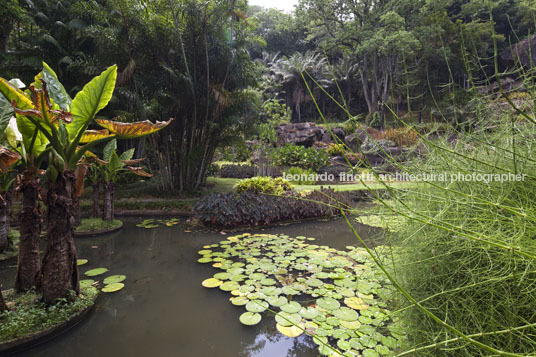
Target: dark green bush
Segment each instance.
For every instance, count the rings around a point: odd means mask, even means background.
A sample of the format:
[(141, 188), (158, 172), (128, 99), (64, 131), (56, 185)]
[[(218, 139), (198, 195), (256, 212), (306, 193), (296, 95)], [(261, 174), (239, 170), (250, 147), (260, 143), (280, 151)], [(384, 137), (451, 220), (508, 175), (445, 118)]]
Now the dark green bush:
[(220, 177), (225, 178), (240, 178), (240, 179), (253, 177), (256, 175), (257, 167), (252, 165), (222, 165), (219, 173)]
[(345, 208), (350, 207), (347, 193), (334, 191), (330, 189), (316, 190), (306, 194), (293, 192), (284, 196), (263, 195), (251, 192), (245, 192), (241, 194), (233, 193), (217, 193), (201, 198), (194, 207), (195, 218), (208, 227), (220, 229), (224, 229), (249, 226), (268, 225), (276, 222), (314, 218), (328, 217), (340, 214), (339, 206)]
[(237, 193), (250, 192), (270, 194), (281, 195), (288, 191), (292, 191), (293, 187), (291, 183), (281, 177), (274, 178), (270, 177), (255, 177), (248, 179), (244, 179), (240, 181), (235, 185), (235, 189)]
[(271, 157), (276, 166), (293, 167), (299, 167), (303, 169), (308, 169), (316, 171), (329, 163), (329, 156), (325, 150), (318, 149), (313, 147), (309, 148), (292, 144), (288, 144), (275, 150)]

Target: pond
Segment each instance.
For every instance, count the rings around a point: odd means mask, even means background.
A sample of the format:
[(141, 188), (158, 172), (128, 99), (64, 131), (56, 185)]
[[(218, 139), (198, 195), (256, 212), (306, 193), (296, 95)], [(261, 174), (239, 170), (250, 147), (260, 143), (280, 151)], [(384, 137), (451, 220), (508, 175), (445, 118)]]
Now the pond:
[[(89, 318), (65, 334), (37, 347), (20, 353), (14, 356), (216, 356), (224, 357), (249, 356), (318, 356), (318, 348), (306, 334), (296, 338), (285, 337), (276, 330), (273, 319), (265, 319), (255, 326), (243, 326), (238, 318), (244, 309), (229, 304), (229, 293), (203, 288), (200, 282), (217, 272), (212, 266), (197, 263), (198, 252), (204, 245), (216, 243), (226, 238), (222, 233), (190, 230), (184, 223), (175, 226), (147, 229), (136, 227), (140, 220), (128, 219), (122, 231), (104, 237), (76, 239), (79, 257), (88, 259), (89, 263), (81, 267), (81, 272), (101, 266), (109, 268), (111, 274), (127, 274), (126, 288), (116, 293), (101, 296), (95, 311)], [(316, 238), (315, 244), (341, 249), (348, 245), (359, 246), (357, 239), (342, 219), (328, 221), (313, 221), (250, 231), (277, 234), (283, 233), (293, 237), (303, 235)], [(356, 223), (356, 230), (364, 237), (370, 240), (380, 231)], [(0, 279), (6, 288), (14, 273), (14, 269), (1, 269)]]

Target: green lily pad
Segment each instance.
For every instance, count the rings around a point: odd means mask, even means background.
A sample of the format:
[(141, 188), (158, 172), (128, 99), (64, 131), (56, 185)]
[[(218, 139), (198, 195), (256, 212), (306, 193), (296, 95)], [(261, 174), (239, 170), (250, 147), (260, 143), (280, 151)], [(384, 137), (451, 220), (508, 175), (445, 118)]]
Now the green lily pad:
[(249, 299), (245, 297), (241, 296), (238, 296), (231, 299), (231, 303), (236, 306), (241, 306), (246, 305), (249, 301)]
[(347, 307), (340, 307), (342, 308), (332, 311), (332, 314), (340, 320), (347, 321), (354, 321), (358, 320), (359, 315), (356, 311)]
[(261, 321), (262, 317), (259, 313), (249, 312), (244, 312), (246, 313), (241, 314), (239, 318), (239, 319), (242, 324), (250, 326), (258, 324)]
[(90, 270), (86, 272), (85, 271), (85, 275), (91, 277), (101, 275), (107, 272), (109, 270), (106, 268), (97, 268)]
[(263, 285), (267, 285), (268, 286), (277, 284), (275, 283), (277, 282), (273, 279), (269, 278), (264, 278), (266, 279), (263, 279), (259, 282)]
[(230, 278), (230, 274), (225, 272), (220, 272), (222, 273), (217, 273), (212, 276), (216, 279), (221, 280), (228, 280)]
[(84, 265), (88, 263), (88, 260), (86, 259), (78, 259), (77, 261), (77, 265), (80, 266)]
[(102, 292), (109, 293), (115, 292), (120, 290), (124, 288), (125, 285), (122, 283), (114, 283), (106, 285), (104, 288), (101, 289)]
[(290, 326), (299, 324), (301, 322), (302, 318), (300, 315), (296, 314), (292, 314), (284, 312), (280, 312), (275, 316), (275, 321), (276, 319), (277, 323), (283, 326)]
[(356, 320), (357, 321), (347, 321), (341, 320), (340, 323), (340, 325), (346, 328), (346, 329), (353, 330), (359, 329), (361, 325), (360, 321)]
[(222, 285), (223, 282), (220, 280), (213, 278), (208, 278), (210, 279), (206, 279), (202, 282), (202, 286), (208, 288), (214, 288), (219, 286)]
[(281, 310), (288, 313), (295, 313), (299, 312), (302, 308), (302, 307), (299, 303), (292, 301), (288, 303), (287, 304), (280, 307)]
[(287, 304), (288, 301), (286, 297), (282, 296), (268, 296), (266, 300), (270, 305), (277, 307)]
[(103, 282), (105, 284), (110, 284), (123, 282), (126, 278), (126, 276), (124, 275), (113, 275), (104, 279)]
[(254, 312), (257, 313), (265, 311), (268, 307), (268, 303), (264, 301), (260, 300), (250, 300), (246, 305), (246, 310), (250, 312)]
[(328, 298), (321, 298), (316, 300), (317, 305), (327, 310), (335, 310), (339, 308), (340, 307), (340, 303), (336, 300), (332, 298), (326, 297)]
[(85, 280), (80, 280), (80, 287), (88, 287), (95, 283), (95, 280), (89, 279), (83, 279)]
[(199, 258), (197, 261), (200, 263), (204, 264), (212, 262), (212, 258), (206, 257), (202, 257), (204, 258)]
[(299, 312), (299, 314), (303, 317), (307, 319), (313, 319), (319, 315), (320, 313), (316, 308), (312, 307), (306, 307), (308, 308), (303, 307)]
[(220, 289), (224, 291), (230, 291), (234, 290), (239, 289), (240, 286), (241, 285), (236, 282), (231, 281), (225, 282), (220, 285), (219, 286)]

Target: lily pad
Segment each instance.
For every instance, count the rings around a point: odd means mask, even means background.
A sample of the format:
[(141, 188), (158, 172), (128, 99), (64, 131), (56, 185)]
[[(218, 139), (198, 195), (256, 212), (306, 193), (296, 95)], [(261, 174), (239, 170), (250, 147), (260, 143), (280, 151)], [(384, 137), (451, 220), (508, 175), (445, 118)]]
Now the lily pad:
[(90, 270), (86, 272), (85, 271), (85, 275), (91, 277), (101, 275), (109, 271), (108, 270), (107, 268), (96, 268), (91, 270)]
[(340, 307), (342, 308), (332, 311), (332, 314), (340, 320), (347, 321), (356, 321), (359, 317), (358, 313), (354, 310), (347, 307)]
[(276, 322), (281, 325), (284, 326), (290, 326), (299, 324), (301, 322), (302, 318), (300, 315), (296, 314), (292, 314), (284, 312), (279, 312), (275, 317)]
[(340, 303), (336, 300), (332, 298), (326, 297), (328, 298), (321, 298), (316, 300), (317, 305), (327, 310), (335, 310), (339, 308), (340, 307)]
[(126, 278), (126, 276), (124, 275), (113, 275), (104, 279), (103, 282), (105, 284), (110, 284), (123, 282)]
[(356, 297), (352, 297), (350, 298), (346, 298), (344, 301), (345, 304), (349, 307), (356, 310), (365, 310), (369, 308), (369, 305), (364, 302), (363, 299)]
[(301, 324), (297, 326), (294, 325), (290, 326), (284, 326), (278, 323), (276, 326), (277, 330), (286, 336), (295, 338), (296, 337), (300, 336), (304, 331), (304, 326), (305, 325)]
[(254, 312), (257, 313), (265, 311), (268, 307), (268, 303), (264, 301), (260, 300), (250, 300), (246, 305), (246, 310), (250, 312)]
[(208, 278), (210, 279), (206, 279), (202, 282), (202, 286), (208, 288), (214, 288), (219, 286), (222, 285), (223, 282), (220, 280), (213, 278)]
[(262, 317), (259, 313), (249, 312), (244, 312), (246, 313), (241, 314), (239, 318), (239, 319), (242, 324), (250, 326), (258, 324), (261, 321)]
[(288, 313), (298, 313), (302, 308), (302, 307), (299, 303), (292, 301), (288, 303), (287, 304), (280, 307), (281, 310)]
[(78, 259), (77, 261), (77, 265), (80, 266), (84, 265), (88, 263), (88, 260), (86, 259)]
[(299, 312), (300, 315), (307, 319), (313, 319), (319, 315), (320, 313), (316, 308), (312, 307), (305, 308), (304, 306)]
[(104, 288), (101, 289), (102, 292), (109, 293), (115, 292), (120, 290), (124, 288), (125, 285), (122, 283), (114, 283), (106, 285)]
[(80, 287), (88, 287), (95, 283), (95, 280), (89, 279), (83, 279), (85, 280), (80, 280)]
[(286, 297), (282, 296), (270, 296), (265, 300), (271, 305), (277, 307), (287, 304), (288, 301)]
[(230, 291), (234, 290), (239, 289), (240, 285), (239, 283), (232, 281), (227, 281), (229, 282), (225, 282), (220, 285), (219, 286), (220, 289), (224, 291)]
[(236, 306), (241, 306), (246, 305), (249, 301), (249, 299), (245, 297), (241, 296), (238, 296), (230, 299), (231, 303)]

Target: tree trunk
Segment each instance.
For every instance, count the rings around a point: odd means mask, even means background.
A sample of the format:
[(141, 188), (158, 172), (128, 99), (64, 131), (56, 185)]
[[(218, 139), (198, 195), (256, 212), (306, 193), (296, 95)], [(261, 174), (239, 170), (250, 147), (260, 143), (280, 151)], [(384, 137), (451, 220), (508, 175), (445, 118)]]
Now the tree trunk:
[(49, 183), (48, 192), (46, 202), (48, 210), (47, 245), (39, 280), (39, 288), (46, 303), (52, 304), (59, 298), (67, 298), (71, 290), (79, 295), (79, 279), (77, 263), (77, 255), (74, 240), (73, 198), (75, 194), (75, 177), (73, 171), (66, 171), (59, 174), (55, 182)]
[(100, 186), (99, 182), (92, 184), (92, 198), (93, 202), (92, 211), (92, 217), (96, 218), (99, 217), (99, 190)]
[(111, 212), (111, 217), (110, 221), (112, 221), (115, 217), (115, 207), (114, 203), (115, 195), (115, 183), (112, 182), (111, 185), (110, 193), (111, 199), (110, 198)]
[(103, 199), (103, 219), (109, 221), (113, 220), (112, 219), (112, 189), (113, 183), (109, 182), (104, 182), (103, 187), (104, 198)]
[(42, 215), (39, 203), (39, 180), (32, 171), (26, 170), (19, 178), (19, 185), (18, 189), (22, 192), (23, 197), (21, 209), (19, 213), (19, 220), (20, 238), (18, 260), (15, 282), (15, 291), (22, 292), (29, 290), (36, 285), (40, 267), (39, 240), (42, 227)]
[(73, 198), (73, 214), (74, 222), (75, 226), (78, 226), (81, 222), (81, 217), (80, 202), (80, 198), (76, 195), (74, 195)]
[(7, 310), (7, 307), (4, 300), (1, 288), (1, 284), (0, 287), (0, 313)]
[(8, 234), (7, 225), (8, 211), (7, 207), (6, 192), (0, 193), (0, 253), (4, 251), (8, 248)]

